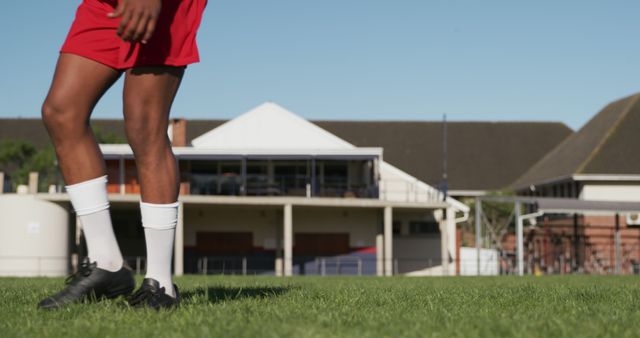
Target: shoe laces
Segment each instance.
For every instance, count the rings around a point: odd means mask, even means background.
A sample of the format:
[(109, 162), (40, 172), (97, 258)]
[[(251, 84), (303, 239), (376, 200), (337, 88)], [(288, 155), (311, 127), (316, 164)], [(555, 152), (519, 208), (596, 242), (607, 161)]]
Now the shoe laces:
[(83, 259), (77, 272), (68, 276), (65, 280), (65, 285), (73, 284), (82, 279), (89, 276), (92, 272), (93, 270), (89, 261), (86, 257), (85, 259)]
[(149, 299), (153, 298), (156, 294), (165, 292), (164, 291), (164, 287), (157, 289), (152, 288), (145, 285), (143, 285), (143, 286), (130, 296), (130, 299), (133, 304), (137, 304), (148, 301)]

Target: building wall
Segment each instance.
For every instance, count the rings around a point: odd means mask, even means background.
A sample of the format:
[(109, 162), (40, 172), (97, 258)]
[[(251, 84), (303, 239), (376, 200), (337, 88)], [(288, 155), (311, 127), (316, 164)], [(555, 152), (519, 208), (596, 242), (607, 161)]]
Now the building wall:
[(598, 200), (627, 201), (635, 202), (640, 201), (640, 182), (589, 182), (584, 184), (580, 197), (580, 199), (587, 200)]
[(382, 210), (360, 208), (356, 209), (336, 208), (311, 208), (293, 207), (293, 229), (294, 233), (338, 233), (349, 232), (350, 248), (362, 248), (375, 246), (375, 237), (377, 233), (378, 224), (381, 224), (382, 214)]
[[(197, 231), (220, 232), (251, 232), (253, 236), (253, 244), (256, 250), (275, 252), (277, 244), (276, 239), (282, 237), (283, 215), (281, 208), (267, 208), (244, 206), (202, 206), (186, 205), (184, 213), (184, 242), (186, 248), (195, 248)], [(293, 236), (295, 248), (295, 234), (312, 233), (348, 233), (349, 239), (350, 254), (363, 258), (365, 272), (375, 273), (375, 239), (378, 232), (382, 230), (382, 210), (366, 208), (293, 207)], [(409, 234), (409, 222), (413, 220), (434, 220), (433, 212), (421, 211), (395, 210), (393, 215), (396, 226), (400, 225), (400, 232), (394, 235), (393, 250), (396, 272), (405, 273), (433, 268), (441, 265), (441, 256), (442, 240), (439, 232), (424, 236), (417, 236)], [(307, 273), (313, 270), (313, 263), (307, 263)]]
[[(200, 206), (194, 206), (186, 205), (184, 214), (185, 220), (185, 246), (196, 246), (196, 232), (201, 231), (240, 232), (249, 230), (253, 233), (254, 246), (267, 249), (275, 249), (277, 233), (283, 225), (282, 220), (282, 209), (276, 208)], [(338, 208), (313, 208), (293, 207), (293, 233), (349, 233), (350, 247), (358, 248), (375, 246), (375, 238), (378, 222), (380, 222), (380, 210), (360, 208), (356, 209)]]
[(257, 208), (230, 206), (198, 206), (186, 205), (184, 211), (184, 244), (188, 247), (195, 247), (196, 243), (196, 232), (201, 231), (232, 232), (253, 232), (254, 247), (263, 247), (269, 249), (275, 249), (276, 227), (283, 225), (278, 220), (280, 210), (271, 208)]

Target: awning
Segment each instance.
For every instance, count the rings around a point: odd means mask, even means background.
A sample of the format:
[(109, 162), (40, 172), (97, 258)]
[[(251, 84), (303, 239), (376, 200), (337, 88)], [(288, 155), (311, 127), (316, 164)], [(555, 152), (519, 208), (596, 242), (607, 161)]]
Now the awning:
[(546, 213), (570, 213), (608, 215), (613, 215), (621, 213), (640, 213), (640, 203), (636, 202), (608, 201), (599, 201), (583, 200), (564, 198), (535, 198), (539, 211)]

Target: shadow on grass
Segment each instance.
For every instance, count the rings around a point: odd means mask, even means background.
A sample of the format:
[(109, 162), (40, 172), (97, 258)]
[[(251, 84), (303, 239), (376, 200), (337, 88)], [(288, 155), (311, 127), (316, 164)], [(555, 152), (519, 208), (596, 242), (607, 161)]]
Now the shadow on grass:
[(187, 300), (191, 300), (203, 298), (207, 300), (211, 303), (216, 303), (224, 301), (234, 301), (249, 298), (274, 298), (282, 295), (291, 289), (287, 287), (248, 287), (244, 288), (236, 287), (211, 287), (207, 288), (198, 288), (183, 292), (182, 297)]

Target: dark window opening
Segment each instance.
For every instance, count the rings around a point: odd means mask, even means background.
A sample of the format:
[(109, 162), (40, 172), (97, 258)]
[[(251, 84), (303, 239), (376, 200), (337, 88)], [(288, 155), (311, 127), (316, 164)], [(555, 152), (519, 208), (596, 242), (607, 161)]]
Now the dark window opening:
[(411, 221), (409, 224), (409, 234), (414, 235), (435, 235), (440, 233), (439, 226), (438, 222), (432, 221)]

